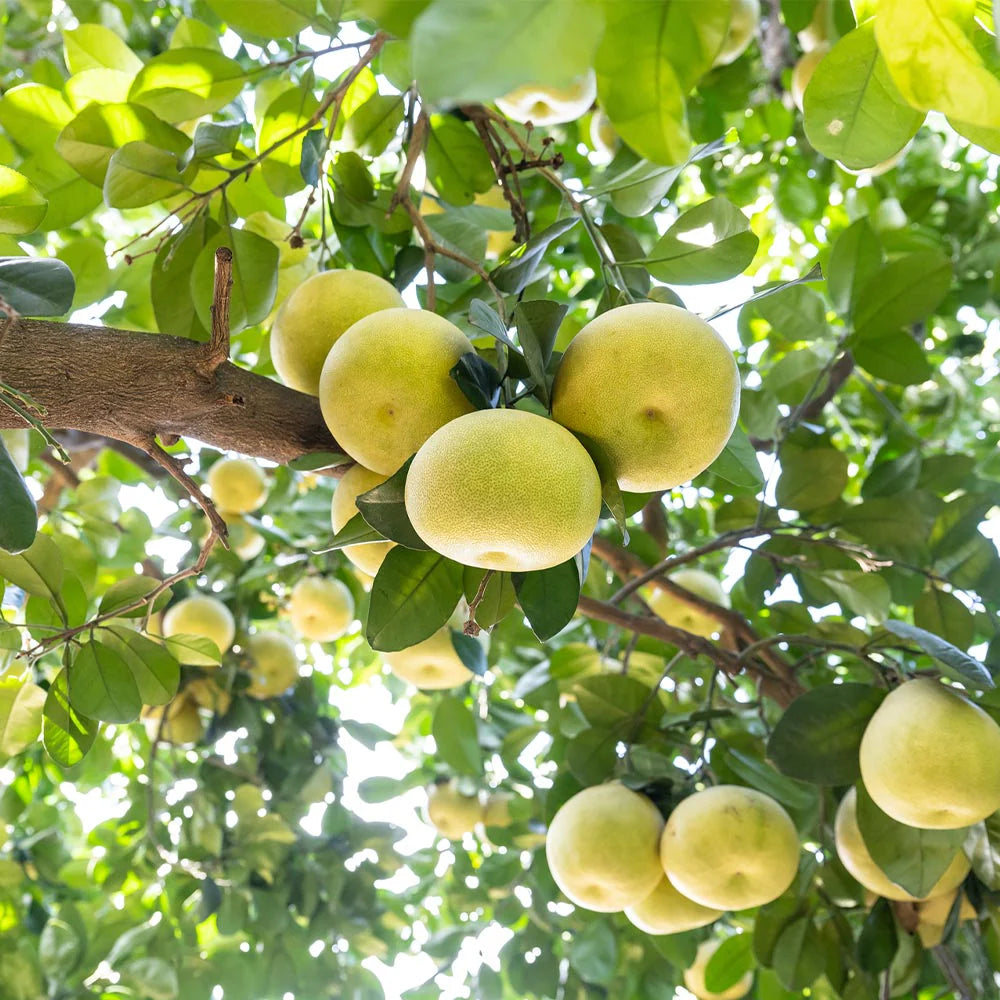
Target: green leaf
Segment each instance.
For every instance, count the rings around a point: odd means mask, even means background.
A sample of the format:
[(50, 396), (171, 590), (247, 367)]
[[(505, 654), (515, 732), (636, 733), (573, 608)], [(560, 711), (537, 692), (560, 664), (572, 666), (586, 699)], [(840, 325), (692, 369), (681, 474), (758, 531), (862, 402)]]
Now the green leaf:
[(923, 651), (937, 660), (944, 668), (943, 673), (952, 678), (975, 689), (994, 688), (995, 683), (984, 665), (941, 637), (909, 623), (897, 620), (889, 620), (884, 623), (884, 627), (895, 635), (920, 647)]
[(356, 498), (356, 505), (364, 520), (384, 538), (394, 541), (410, 549), (428, 551), (428, 547), (413, 528), (405, 508), (405, 484), (412, 457), (387, 480)]
[[(303, 189), (303, 179), (300, 167), (302, 161), (305, 137), (305, 131), (319, 107), (319, 103), (309, 88), (295, 87), (283, 92), (268, 105), (260, 124), (257, 139), (257, 151), (259, 155), (275, 146), (260, 166), (268, 187), (279, 197), (285, 197)], [(287, 139), (295, 133), (295, 138)]]
[(49, 687), (43, 712), (42, 735), (47, 753), (62, 767), (73, 767), (85, 757), (94, 743), (99, 727), (98, 722), (78, 713), (70, 703), (68, 693), (68, 672), (63, 668)]
[(444, 201), (455, 206), (472, 205), (476, 193), (488, 191), (497, 181), (494, 169), (482, 141), (471, 126), (450, 115), (436, 114), (431, 116), (425, 155), (427, 178)]
[[(482, 628), (490, 628), (505, 617), (513, 609), (516, 599), (516, 594), (510, 574), (502, 572), (493, 572), (488, 580), (475, 614), (475, 620)], [(488, 571), (472, 567), (465, 567), (463, 573), (463, 583), (466, 601), (471, 602), (475, 599), (484, 574)]]
[(896, 86), (910, 104), (923, 110), (935, 110), (972, 125), (988, 128), (1000, 128), (1000, 81), (988, 71), (970, 36), (975, 29), (975, 5), (967, 0), (880, 0), (874, 28), (879, 46)]
[(747, 932), (730, 936), (723, 941), (711, 957), (705, 968), (704, 979), (706, 990), (713, 993), (721, 993), (733, 987), (745, 974), (753, 969), (755, 963), (752, 946), (752, 935)]
[(102, 188), (113, 153), (129, 142), (141, 141), (167, 152), (182, 153), (188, 146), (190, 140), (183, 133), (162, 121), (143, 106), (128, 104), (102, 104), (93, 103), (81, 110), (74, 119), (66, 124), (55, 143), (57, 152), (77, 173), (93, 184)]
[(573, 937), (569, 953), (569, 963), (583, 981), (601, 986), (609, 986), (615, 977), (618, 959), (618, 951), (616, 935), (607, 921), (602, 919), (588, 921), (583, 931)]
[(921, 503), (920, 493), (901, 493), (891, 497), (870, 499), (849, 508), (840, 518), (840, 523), (847, 531), (876, 548), (879, 552), (891, 554), (898, 552), (905, 556), (919, 558), (926, 550), (933, 517), (928, 515)]
[(238, 143), (242, 126), (239, 121), (225, 122), (209, 122), (198, 122), (190, 145), (178, 159), (178, 168), (183, 171), (194, 160), (210, 160), (214, 157), (231, 153)]
[(513, 573), (512, 578), (519, 605), (537, 637), (544, 641), (559, 633), (573, 619), (579, 599), (581, 584), (577, 562), (575, 558), (548, 569), (524, 573)]
[(891, 906), (888, 900), (879, 897), (865, 918), (858, 940), (857, 950), (859, 963), (864, 970), (874, 974), (881, 973), (888, 968), (896, 952), (897, 946), (897, 934)]
[(347, 119), (342, 136), (344, 142), (348, 147), (368, 156), (381, 155), (392, 140), (403, 121), (404, 113), (404, 95), (392, 95), (374, 94)]
[(289, 467), (297, 471), (315, 471), (349, 464), (353, 461), (346, 453), (338, 452), (310, 452), (288, 462)]
[(34, 499), (27, 487), (24, 478), (12, 459), (2, 438), (0, 438), (0, 510), (4, 511), (0, 523), (0, 548), (15, 555), (23, 552), (31, 546), (37, 534), (37, 512)]
[(63, 261), (52, 258), (0, 257), (0, 296), (21, 315), (31, 317), (63, 315), (71, 309), (75, 287), (73, 274)]
[(745, 431), (737, 425), (721, 454), (709, 467), (707, 471), (741, 489), (760, 489), (764, 483), (764, 477), (755, 451)]
[(486, 672), (488, 664), (485, 650), (482, 644), (474, 637), (452, 628), (450, 631), (453, 647), (465, 667), (478, 676), (483, 676)]
[(470, 351), (460, 357), (459, 361), (450, 369), (449, 374), (457, 383), (465, 396), (477, 409), (488, 409), (496, 407), (499, 402), (502, 380), (500, 375), (494, 367), (473, 351)]
[(140, 71), (143, 64), (141, 60), (114, 31), (100, 24), (82, 24), (75, 28), (62, 31), (66, 64), (73, 75), (93, 69), (110, 69), (133, 75)]
[(821, 580), (836, 595), (844, 610), (863, 616), (870, 622), (877, 623), (883, 622), (889, 612), (891, 601), (891, 593), (887, 582), (878, 574), (857, 570), (828, 570), (821, 575)]
[(71, 273), (68, 278), (75, 281), (75, 290), (72, 294), (72, 308), (77, 309), (87, 306), (104, 299), (109, 292), (112, 278), (103, 240), (96, 237), (80, 237), (68, 241), (58, 250), (58, 259), (65, 264)]
[(548, 407), (550, 403), (550, 380), (546, 368), (552, 353), (557, 333), (567, 310), (567, 306), (548, 300), (531, 300), (519, 302), (514, 312), (514, 322), (526, 363), (537, 393), (544, 406)]
[(782, 775), (765, 762), (731, 747), (724, 751), (724, 761), (727, 766), (751, 786), (776, 799), (792, 809), (808, 809), (816, 804), (816, 791), (808, 785)]
[(929, 585), (915, 602), (913, 608), (914, 624), (925, 631), (940, 637), (960, 649), (966, 649), (972, 644), (975, 632), (975, 620), (971, 611), (952, 593), (947, 592), (934, 585)]
[(927, 830), (902, 824), (888, 816), (873, 802), (860, 781), (857, 785), (857, 821), (864, 843), (876, 864), (895, 883), (914, 896), (925, 897), (945, 873), (964, 843), (968, 829)]
[(929, 316), (941, 303), (951, 287), (952, 277), (952, 262), (939, 249), (910, 253), (891, 261), (874, 274), (861, 289), (854, 312), (855, 339), (860, 343), (897, 331)]
[(388, 552), (372, 585), (368, 618), (366, 626), (366, 637), (373, 648), (382, 651), (394, 651), (407, 648), (429, 637), (449, 619), (462, 595), (462, 567), (439, 554), (396, 546)]
[(422, 98), (433, 104), (445, 105), (463, 102), (492, 100), (527, 82), (563, 88), (588, 71), (604, 25), (602, 6), (585, 0), (535, 0), (528, 9), (516, 4), (499, 4), (492, 0), (465, 0), (460, 4), (434, 2), (416, 20), (411, 36), (414, 72)]
[(176, 969), (166, 960), (159, 957), (149, 956), (131, 959), (118, 967), (123, 982), (133, 987), (138, 994), (151, 1000), (175, 1000), (179, 994), (179, 985)]
[[(152, 577), (137, 575), (117, 581), (110, 586), (101, 598), (99, 612), (103, 615), (118, 613), (123, 617), (134, 618), (146, 616), (147, 610), (146, 606), (124, 613), (118, 610), (151, 593), (161, 585), (161, 581)], [(157, 596), (154, 609), (160, 611), (169, 601), (171, 592), (167, 590)]]
[(79, 964), (84, 955), (85, 945), (74, 928), (64, 921), (52, 916), (46, 923), (39, 938), (39, 960), (43, 972), (49, 980), (57, 983), (62, 982)]
[(853, 783), (860, 775), (858, 755), (862, 737), (869, 720), (887, 693), (861, 683), (848, 682), (841, 684), (827, 684), (816, 687), (797, 698), (785, 711), (773, 730), (767, 746), (767, 755), (785, 775), (815, 784), (828, 785), (843, 785)]
[(1000, 890), (1000, 815), (994, 813), (984, 821), (971, 827), (964, 848), (970, 859), (973, 871), (978, 879), (991, 891)]
[(899, 332), (864, 340), (853, 347), (855, 361), (873, 376), (892, 383), (902, 385), (918, 384), (930, 378), (934, 371), (917, 342), (909, 334)]
[(36, 684), (13, 676), (0, 677), (0, 754), (11, 756), (18, 754), (37, 741), (41, 731), (43, 709), (46, 699), (46, 692)]
[(572, 690), (576, 697), (578, 707), (588, 722), (597, 729), (614, 733), (618, 739), (625, 740), (633, 739), (644, 735), (639, 726), (639, 715), (645, 711), (645, 724), (654, 730), (658, 725), (658, 711), (662, 712), (662, 704), (649, 685), (627, 675), (609, 673), (585, 677), (574, 684)]
[(291, 37), (311, 26), (316, 13), (315, 0), (207, 0), (209, 7), (234, 31), (244, 37), (267, 40)]
[(614, 468), (610, 458), (599, 443), (586, 435), (573, 431), (575, 436), (585, 448), (593, 461), (600, 478), (603, 504), (623, 535), (623, 542), (627, 545), (629, 541), (629, 534), (627, 524), (627, 516), (624, 499), (616, 477)]
[(859, 289), (863, 287), (875, 276), (881, 265), (881, 252), (878, 239), (867, 218), (861, 218), (853, 223), (837, 237), (832, 246), (826, 274), (828, 293), (836, 311), (843, 316), (848, 316), (853, 312)]
[(579, 223), (580, 219), (578, 215), (562, 218), (534, 236), (507, 260), (491, 273), (491, 278), (498, 289), (510, 294), (517, 294), (530, 285), (535, 279), (543, 257), (550, 244), (567, 233)]
[(73, 112), (60, 91), (52, 87), (37, 83), (25, 83), (7, 90), (0, 100), (0, 126), (22, 147), (30, 151), (44, 154), (50, 151), (60, 131), (73, 118)]
[(220, 665), (223, 655), (214, 641), (203, 636), (188, 634), (176, 634), (163, 640), (163, 644), (170, 654), (182, 664), (195, 666), (214, 667)]
[(776, 487), (776, 500), (780, 507), (803, 511), (807, 511), (828, 505), (839, 499), (849, 480), (847, 456), (833, 448), (818, 448), (806, 449), (786, 444), (780, 451), (781, 474)]
[(72, 706), (79, 712), (105, 722), (128, 723), (138, 718), (143, 703), (135, 680), (125, 660), (108, 645), (95, 640), (82, 647), (71, 664), (69, 693)]
[(244, 229), (222, 229), (209, 239), (196, 258), (190, 278), (191, 295), (198, 318), (206, 330), (211, 328), (211, 309), (215, 262), (215, 250), (221, 246), (228, 246), (233, 252), (232, 270), (233, 278), (230, 299), (230, 330), (234, 333), (262, 322), (271, 311), (277, 291), (279, 258), (279, 248), (268, 239)]
[(446, 695), (439, 703), (434, 713), (432, 727), (432, 734), (435, 741), (437, 755), (457, 773), (477, 777), (483, 773), (483, 760), (478, 738), (476, 721), (472, 712), (461, 698)]
[(890, 497), (901, 492), (907, 492), (915, 488), (919, 479), (922, 460), (919, 450), (914, 449), (886, 462), (882, 462), (874, 467), (867, 476), (862, 486), (861, 494), (864, 499), (873, 499), (879, 497)]
[(156, 706), (168, 704), (177, 693), (180, 680), (180, 667), (176, 658), (161, 644), (128, 627), (112, 626), (108, 644), (126, 663), (133, 677), (143, 704)]
[(384, 537), (381, 533), (369, 525), (362, 515), (358, 513), (352, 517), (324, 548), (316, 550), (317, 554), (321, 554), (341, 549), (351, 545), (382, 541)]
[(47, 201), (28, 180), (24, 175), (8, 167), (0, 165), (0, 235), (16, 236), (32, 232), (40, 224), (46, 213)]
[(17, 555), (10, 554), (0, 551), (0, 577), (31, 594), (49, 600), (58, 601), (64, 582), (64, 573), (62, 555), (50, 536), (45, 534), (38, 534), (28, 549)]
[(824, 972), (824, 958), (821, 939), (812, 920), (807, 917), (800, 917), (787, 925), (781, 932), (774, 947), (773, 968), (782, 984), (788, 989), (800, 991), (811, 985)]
[(654, 277), (667, 283), (694, 284), (727, 280), (740, 274), (748, 267), (755, 256), (759, 241), (756, 235), (751, 232), (747, 218), (737, 207), (724, 198), (715, 197), (683, 213), (658, 241), (644, 262)]
[(207, 342), (209, 335), (198, 316), (192, 297), (191, 274), (199, 255), (209, 239), (221, 231), (219, 225), (205, 214), (200, 214), (191, 224), (166, 241), (156, 255), (150, 280), (150, 296), (157, 327), (161, 332)]
[(517, 350), (513, 340), (511, 340), (506, 326), (497, 313), (480, 299), (474, 299), (470, 306), (469, 319), (470, 323), (492, 336), (510, 349)]
[(142, 207), (178, 194), (187, 188), (180, 170), (178, 158), (175, 154), (142, 141), (133, 141), (125, 144), (111, 156), (103, 186), (104, 198), (107, 206), (123, 209)]
[[(686, 89), (672, 63), (676, 42), (684, 43), (683, 36), (676, 34), (676, 20), (690, 20), (681, 9), (685, 4), (657, 4), (653, 7), (642, 0), (618, 0), (608, 8), (608, 26), (597, 54), (595, 64), (600, 104), (623, 140), (642, 157), (657, 164), (679, 164), (687, 158), (692, 144), (687, 125), (684, 95)], [(715, 11), (714, 2), (705, 8)]]
[(909, 107), (895, 85), (887, 65), (876, 44), (876, 23), (870, 20), (842, 37), (819, 63), (806, 89), (804, 97), (804, 127), (809, 142), (822, 154), (852, 169), (876, 166), (897, 153), (916, 132), (924, 118), (923, 113)]
[(246, 74), (238, 63), (211, 49), (201, 48), (168, 49), (148, 61), (136, 77), (129, 94), (129, 101), (146, 107), (168, 122), (183, 122), (218, 111), (237, 97), (246, 81)]

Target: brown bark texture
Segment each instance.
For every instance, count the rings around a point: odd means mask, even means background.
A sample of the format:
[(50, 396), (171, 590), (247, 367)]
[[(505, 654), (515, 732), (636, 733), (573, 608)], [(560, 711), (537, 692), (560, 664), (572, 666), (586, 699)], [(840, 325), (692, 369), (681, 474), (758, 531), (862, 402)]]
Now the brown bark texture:
[[(193, 438), (219, 450), (229, 450), (283, 464), (308, 453), (340, 450), (323, 421), (318, 400), (226, 361), (214, 368), (209, 357), (210, 345), (173, 336), (149, 334), (78, 324), (19, 319), (9, 329), (0, 348), (0, 381), (29, 396), (44, 409), (43, 424), (52, 429), (71, 429), (97, 434), (146, 448), (155, 435), (168, 442), (177, 437)], [(0, 428), (24, 426), (20, 416), (0, 404)]]

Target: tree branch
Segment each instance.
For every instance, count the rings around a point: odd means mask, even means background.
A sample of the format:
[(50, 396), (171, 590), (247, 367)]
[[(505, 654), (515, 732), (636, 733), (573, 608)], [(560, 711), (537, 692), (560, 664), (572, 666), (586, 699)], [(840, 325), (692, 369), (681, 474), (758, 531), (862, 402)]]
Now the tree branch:
[[(312, 452), (341, 450), (325, 425), (317, 399), (223, 361), (208, 378), (204, 375), (205, 344), (178, 337), (154, 335), (86, 325), (21, 319), (9, 330), (0, 362), (0, 378), (30, 396), (45, 408), (44, 422), (51, 428), (78, 430), (134, 444), (159, 436), (165, 440), (187, 435), (215, 448), (233, 451), (281, 463)], [(0, 427), (26, 426), (22, 418), (5, 407), (0, 407)]]
[(221, 245), (215, 252), (215, 266), (213, 286), (213, 301), (210, 308), (211, 316), (211, 339), (203, 367), (206, 373), (212, 373), (224, 362), (229, 360), (230, 348), (230, 293), (233, 282), (232, 273), (233, 254), (231, 249)]

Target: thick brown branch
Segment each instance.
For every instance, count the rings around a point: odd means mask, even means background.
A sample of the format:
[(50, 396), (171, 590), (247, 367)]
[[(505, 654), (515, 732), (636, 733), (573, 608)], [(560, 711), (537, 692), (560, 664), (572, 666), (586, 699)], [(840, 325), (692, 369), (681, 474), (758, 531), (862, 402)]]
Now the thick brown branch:
[[(131, 443), (155, 437), (188, 436), (220, 450), (229, 450), (281, 463), (311, 452), (341, 450), (325, 426), (317, 399), (223, 361), (209, 378), (202, 373), (206, 345), (183, 338), (48, 321), (18, 320), (9, 331), (0, 360), (0, 379), (34, 398), (46, 411), (43, 423), (52, 428), (79, 430)], [(0, 427), (24, 426), (24, 421), (5, 407), (0, 407)]]

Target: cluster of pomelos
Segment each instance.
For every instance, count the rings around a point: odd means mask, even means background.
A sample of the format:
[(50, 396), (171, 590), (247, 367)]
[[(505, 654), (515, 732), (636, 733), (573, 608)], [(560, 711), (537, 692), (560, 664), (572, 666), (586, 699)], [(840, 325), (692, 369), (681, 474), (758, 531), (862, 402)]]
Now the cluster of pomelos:
[[(621, 306), (597, 317), (579, 331), (562, 358), (552, 389), (552, 418), (527, 407), (476, 410), (450, 373), (461, 357), (475, 351), (466, 334), (449, 320), (425, 310), (405, 308), (395, 288), (375, 275), (334, 269), (311, 277), (292, 293), (279, 311), (271, 332), (271, 355), (279, 375), (291, 387), (318, 395), (325, 420), (338, 444), (357, 464), (343, 478), (333, 503), (332, 524), (339, 531), (357, 512), (356, 497), (397, 472), (411, 458), (405, 486), (405, 510), (417, 534), (433, 550), (469, 567), (518, 572), (546, 569), (576, 556), (593, 533), (601, 507), (601, 480), (592, 457), (576, 435), (590, 439), (607, 455), (620, 488), (632, 492), (665, 490), (691, 479), (717, 458), (734, 428), (739, 403), (739, 374), (730, 350), (712, 327), (683, 308), (651, 302)], [(369, 575), (377, 571), (390, 543), (349, 546), (347, 556)]]

